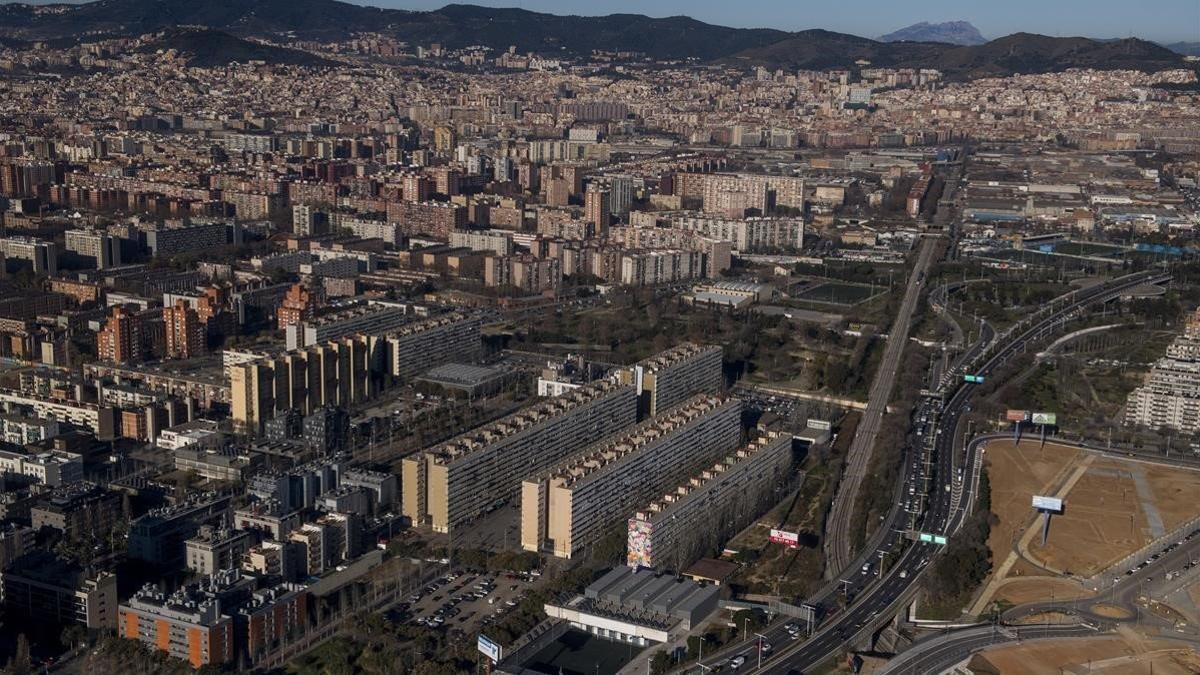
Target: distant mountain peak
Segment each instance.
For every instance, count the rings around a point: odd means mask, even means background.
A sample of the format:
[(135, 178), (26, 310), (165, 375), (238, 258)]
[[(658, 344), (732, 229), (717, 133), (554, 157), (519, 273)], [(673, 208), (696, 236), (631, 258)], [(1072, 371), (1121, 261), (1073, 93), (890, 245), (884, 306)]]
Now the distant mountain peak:
[(920, 22), (882, 36), (878, 39), (883, 42), (911, 41), (916, 42), (935, 42), (969, 46), (980, 45), (987, 42), (977, 28), (967, 21), (951, 21), (939, 23)]

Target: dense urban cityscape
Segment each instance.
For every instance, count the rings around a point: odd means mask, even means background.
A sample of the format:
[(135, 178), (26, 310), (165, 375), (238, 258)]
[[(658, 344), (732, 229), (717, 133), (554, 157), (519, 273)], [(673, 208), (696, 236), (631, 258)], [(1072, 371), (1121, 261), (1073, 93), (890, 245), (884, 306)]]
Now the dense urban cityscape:
[[(918, 23), (875, 40), (821, 30), (727, 28), (684, 17), (581, 17), (454, 4), (431, 12), (373, 8), (325, 0), (103, 0), (79, 4), (0, 4), (0, 664), (4, 673), (605, 674), (609, 673), (1200, 673), (1200, 166), (1200, 43), (1014, 34), (987, 39), (968, 22)], [(1200, 42), (1200, 11), (1175, 20)]]

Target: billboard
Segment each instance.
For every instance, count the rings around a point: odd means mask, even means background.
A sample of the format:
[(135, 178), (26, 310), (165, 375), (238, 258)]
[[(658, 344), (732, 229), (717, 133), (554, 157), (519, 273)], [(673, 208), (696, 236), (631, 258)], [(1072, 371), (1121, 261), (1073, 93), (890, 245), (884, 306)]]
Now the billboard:
[(789, 532), (776, 529), (771, 529), (769, 538), (772, 543), (776, 543), (784, 545), (790, 548), (798, 548), (799, 542), (798, 533)]
[(1032, 504), (1033, 508), (1046, 511), (1059, 512), (1063, 510), (1063, 500), (1059, 498), (1035, 495), (1032, 498)]
[(502, 650), (499, 644), (495, 643), (484, 635), (480, 634), (477, 641), (477, 647), (479, 651), (495, 663), (498, 663), (501, 659)]
[(1045, 425), (1056, 426), (1057, 422), (1057, 417), (1056, 413), (1046, 412), (1036, 412), (1031, 415), (1031, 422), (1036, 425)]
[(1006, 421), (1018, 423), (1027, 421), (1029, 418), (1029, 412), (1024, 410), (1008, 410), (1006, 413)]
[(971, 374), (965, 374), (964, 377), (964, 381), (968, 383), (983, 384), (985, 380), (984, 376)]

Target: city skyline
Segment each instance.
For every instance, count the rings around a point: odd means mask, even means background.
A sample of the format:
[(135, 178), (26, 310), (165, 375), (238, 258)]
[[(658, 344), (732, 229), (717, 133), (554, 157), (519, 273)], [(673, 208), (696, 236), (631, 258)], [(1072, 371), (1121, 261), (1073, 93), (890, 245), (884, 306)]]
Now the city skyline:
[[(846, 12), (842, 6), (808, 2), (798, 9), (781, 0), (751, 0), (734, 6), (726, 3), (668, 0), (649, 7), (636, 0), (611, 0), (602, 4), (573, 0), (474, 0), (461, 4), (520, 9), (558, 15), (600, 16), (623, 13), (648, 15), (654, 17), (687, 16), (706, 23), (739, 28), (770, 28), (792, 32), (816, 28), (874, 38), (920, 22), (939, 23), (962, 20), (973, 24), (989, 40), (1020, 32), (1035, 33), (1060, 37), (1086, 37), (1098, 39), (1139, 38), (1162, 43), (1200, 42), (1200, 3), (1193, 0), (1162, 0), (1156, 12), (1146, 12), (1141, 5), (1108, 1), (1065, 0), (1047, 5), (1030, 0), (1015, 0), (1002, 5), (982, 4), (966, 7), (949, 0), (929, 0), (916, 9), (879, 0), (866, 0), (861, 11)], [(428, 12), (453, 4), (442, 0), (345, 0), (359, 5)], [(26, 4), (83, 4), (82, 0), (27, 0)]]

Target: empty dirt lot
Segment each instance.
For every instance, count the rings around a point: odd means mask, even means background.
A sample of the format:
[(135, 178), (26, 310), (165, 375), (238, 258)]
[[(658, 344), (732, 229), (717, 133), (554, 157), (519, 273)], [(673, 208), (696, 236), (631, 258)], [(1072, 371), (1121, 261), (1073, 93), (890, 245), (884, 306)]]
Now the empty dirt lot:
[(1180, 643), (1168, 641), (1145, 640), (1129, 633), (1121, 636), (1081, 640), (1040, 641), (986, 651), (976, 657), (984, 659), (1004, 675), (1060, 675), (1064, 673), (1085, 673), (1116, 675), (1193, 675), (1200, 671), (1200, 656)]
[[(998, 520), (989, 537), (996, 579), (1008, 580), (990, 585), (991, 598), (1018, 604), (1045, 597), (1075, 598), (1085, 593), (1077, 582), (1053, 578), (1060, 575), (1090, 578), (1200, 513), (1200, 501), (1194, 498), (1194, 487), (1200, 479), (1200, 472), (1103, 457), (1067, 447), (1027, 440), (1016, 446), (1009, 441), (989, 442), (985, 456), (992, 488), (992, 509)], [(1036, 517), (1030, 504), (1033, 494), (1063, 497), (1065, 512), (1052, 518), (1046, 547), (1041, 546), (1042, 517)], [(1018, 546), (1024, 536), (1025, 547)]]

